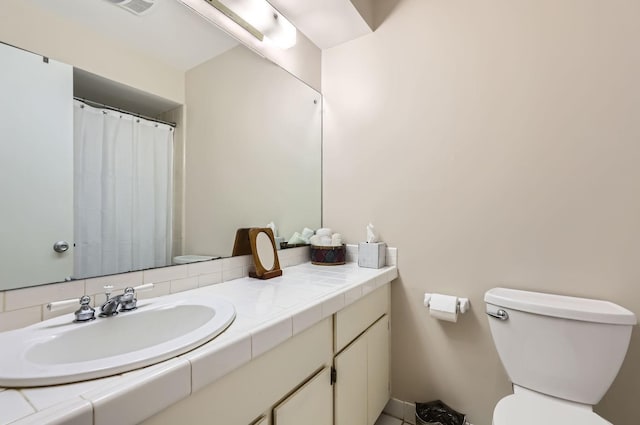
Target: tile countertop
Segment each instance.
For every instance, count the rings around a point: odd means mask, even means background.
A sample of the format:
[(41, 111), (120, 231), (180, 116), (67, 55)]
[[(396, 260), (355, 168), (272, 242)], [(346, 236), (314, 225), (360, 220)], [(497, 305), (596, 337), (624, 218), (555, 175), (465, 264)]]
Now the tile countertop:
[(138, 423), (211, 383), (350, 304), (377, 288), (395, 279), (398, 274), (395, 265), (379, 269), (359, 268), (356, 263), (329, 267), (307, 263), (284, 269), (284, 276), (264, 281), (248, 278), (238, 279), (173, 295), (170, 297), (216, 295), (233, 302), (236, 309), (236, 318), (227, 330), (211, 341), (185, 354), (157, 364), (120, 375), (72, 384), (38, 388), (0, 389), (0, 425), (54, 424), (83, 425), (92, 424), (97, 425), (118, 423), (122, 425)]

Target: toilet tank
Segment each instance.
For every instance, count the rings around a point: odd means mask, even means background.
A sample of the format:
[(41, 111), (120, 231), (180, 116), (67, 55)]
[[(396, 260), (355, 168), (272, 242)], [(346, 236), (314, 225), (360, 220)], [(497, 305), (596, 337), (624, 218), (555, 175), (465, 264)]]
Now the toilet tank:
[[(501, 360), (509, 377), (514, 384), (545, 394), (571, 401), (592, 405), (597, 404), (613, 382), (624, 360), (630, 339), (632, 327), (637, 322), (634, 314), (628, 310), (611, 302), (494, 287), (485, 294), (486, 309), (493, 339)], [(506, 313), (506, 319), (500, 310)]]

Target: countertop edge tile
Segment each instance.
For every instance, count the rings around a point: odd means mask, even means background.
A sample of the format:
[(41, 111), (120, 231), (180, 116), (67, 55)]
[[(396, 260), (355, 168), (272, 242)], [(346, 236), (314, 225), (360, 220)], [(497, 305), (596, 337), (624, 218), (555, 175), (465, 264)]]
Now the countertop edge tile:
[(2, 417), (0, 417), (0, 424), (5, 425), (32, 414), (36, 412), (34, 408), (24, 397), (18, 390), (8, 389), (7, 390), (0, 392), (0, 412), (2, 412)]
[(122, 379), (106, 388), (99, 389), (83, 394), (82, 398), (91, 402), (93, 406), (94, 425), (110, 425), (114, 424), (125, 425), (134, 425), (150, 417), (191, 394), (191, 364), (187, 359), (174, 358), (164, 362), (123, 375)]
[(42, 410), (11, 423), (11, 425), (84, 425), (93, 424), (93, 407), (91, 403), (77, 396)]
[(276, 318), (258, 326), (257, 328), (251, 331), (252, 351), (252, 359), (270, 350), (293, 336), (293, 332), (292, 319), (290, 315), (286, 315), (288, 316)]
[(231, 372), (251, 361), (252, 355), (252, 339), (250, 333), (245, 333), (236, 338), (230, 340), (225, 343), (214, 348), (207, 352), (203, 351), (194, 355), (185, 355), (182, 357), (189, 361), (191, 365), (192, 393), (197, 391), (216, 381)]
[(317, 304), (310, 306), (292, 314), (292, 335), (296, 335), (305, 330), (309, 328), (322, 320), (322, 305), (318, 303)]

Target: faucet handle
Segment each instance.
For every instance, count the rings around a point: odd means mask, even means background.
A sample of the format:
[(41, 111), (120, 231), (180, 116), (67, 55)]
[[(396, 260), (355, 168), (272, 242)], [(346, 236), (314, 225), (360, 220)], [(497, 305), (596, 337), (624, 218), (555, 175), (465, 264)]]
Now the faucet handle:
[(121, 304), (120, 311), (129, 311), (137, 309), (137, 301), (138, 301), (136, 296), (137, 292), (142, 292), (151, 290), (155, 287), (153, 283), (148, 283), (150, 284), (145, 284), (134, 287), (127, 287), (124, 292), (120, 299)]
[(85, 295), (78, 299), (72, 299), (48, 303), (46, 307), (50, 311), (55, 311), (63, 309), (71, 306), (80, 303), (80, 308), (74, 313), (76, 316), (75, 322), (82, 322), (92, 320), (95, 318), (94, 312), (95, 310), (89, 305), (91, 301), (91, 297)]
[(107, 301), (109, 300), (113, 290), (114, 286), (112, 285), (104, 285), (103, 288), (105, 292), (106, 299)]
[(149, 291), (154, 289), (154, 283), (149, 283), (147, 284), (139, 285), (135, 287), (132, 288), (136, 293)]
[(52, 311), (57, 311), (71, 306), (76, 305), (80, 302), (78, 298), (72, 298), (74, 299), (70, 299), (59, 301), (51, 302), (46, 305), (47, 310)]
[(74, 313), (76, 317), (75, 322), (83, 322), (93, 320), (95, 319), (95, 309), (89, 305), (91, 301), (91, 297), (85, 295), (80, 298), (80, 308)]

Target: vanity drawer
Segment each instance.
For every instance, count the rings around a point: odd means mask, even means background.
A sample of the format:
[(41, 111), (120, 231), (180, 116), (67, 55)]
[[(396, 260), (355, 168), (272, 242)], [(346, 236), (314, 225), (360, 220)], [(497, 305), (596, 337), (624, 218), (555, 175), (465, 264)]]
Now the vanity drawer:
[(374, 323), (378, 319), (389, 311), (390, 287), (388, 283), (369, 294), (365, 296), (351, 305), (335, 314), (334, 328), (334, 341), (335, 353), (339, 352)]

